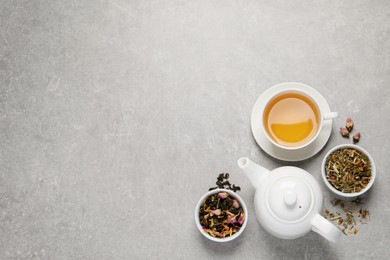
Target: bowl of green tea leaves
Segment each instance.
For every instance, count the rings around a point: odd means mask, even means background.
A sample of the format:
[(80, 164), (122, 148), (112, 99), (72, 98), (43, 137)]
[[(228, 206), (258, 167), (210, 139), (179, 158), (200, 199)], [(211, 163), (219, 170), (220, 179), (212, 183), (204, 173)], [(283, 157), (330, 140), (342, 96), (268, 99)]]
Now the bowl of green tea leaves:
[(195, 211), (195, 222), (200, 232), (209, 239), (218, 242), (228, 242), (238, 237), (242, 233), (246, 226), (248, 217), (246, 205), (241, 197), (232, 190), (228, 189), (222, 189), (218, 188), (210, 191), (203, 195), (197, 204)]
[(353, 198), (361, 195), (369, 190), (373, 184), (376, 176), (376, 168), (372, 157), (366, 150), (359, 146), (350, 144), (344, 144), (332, 148), (325, 156), (322, 163), (322, 177), (327, 187), (335, 194), (344, 198)]

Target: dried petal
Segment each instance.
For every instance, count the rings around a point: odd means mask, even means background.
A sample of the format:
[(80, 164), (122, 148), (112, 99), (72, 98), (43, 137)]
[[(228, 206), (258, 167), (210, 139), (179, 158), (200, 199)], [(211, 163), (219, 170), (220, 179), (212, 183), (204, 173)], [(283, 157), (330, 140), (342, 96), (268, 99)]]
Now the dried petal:
[(351, 132), (354, 126), (354, 124), (351, 118), (347, 118), (346, 121), (346, 129), (350, 132)]
[(233, 224), (237, 222), (235, 217), (233, 215), (233, 217), (229, 215), (227, 221), (228, 224)]
[(218, 192), (218, 197), (224, 199), (226, 199), (228, 197), (228, 193), (226, 192), (220, 192), (219, 194)]
[(240, 206), (239, 202), (235, 199), (234, 201), (233, 199), (233, 204), (232, 204), (234, 208), (238, 209)]
[(215, 210), (211, 210), (211, 212), (214, 216), (215, 215), (219, 216), (221, 213), (221, 209), (217, 209)]
[(242, 225), (244, 223), (245, 215), (243, 212), (240, 214), (240, 216), (238, 220), (239, 224)]
[(221, 238), (225, 237), (225, 235), (217, 231), (214, 231), (215, 236), (219, 237), (217, 238)]
[(361, 135), (361, 133), (359, 132), (357, 133), (353, 136), (353, 142), (355, 143), (359, 142)]
[(349, 133), (347, 129), (342, 127), (340, 127), (340, 132), (343, 137), (348, 138), (349, 137)]

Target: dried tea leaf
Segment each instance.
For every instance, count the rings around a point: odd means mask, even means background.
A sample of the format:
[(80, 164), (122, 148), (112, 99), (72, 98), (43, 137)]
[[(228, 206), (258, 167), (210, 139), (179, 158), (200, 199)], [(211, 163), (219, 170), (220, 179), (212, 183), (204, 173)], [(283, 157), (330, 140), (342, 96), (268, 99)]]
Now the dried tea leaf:
[(229, 177), (229, 173), (221, 173), (217, 178), (216, 185), (218, 186), (214, 187), (212, 187), (208, 190), (210, 191), (218, 188), (221, 189), (227, 189), (231, 190), (235, 192), (241, 190), (241, 188), (240, 187), (233, 184), (233, 185), (227, 180)]

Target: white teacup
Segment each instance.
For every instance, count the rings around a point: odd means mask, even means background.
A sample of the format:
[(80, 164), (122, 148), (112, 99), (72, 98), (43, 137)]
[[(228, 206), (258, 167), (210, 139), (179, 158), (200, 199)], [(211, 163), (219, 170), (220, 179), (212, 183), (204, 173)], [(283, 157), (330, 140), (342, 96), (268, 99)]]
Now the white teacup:
[(278, 92), (270, 97), (263, 112), (262, 121), (263, 126), (267, 139), (276, 146), (288, 150), (297, 150), (306, 147), (315, 141), (318, 137), (322, 129), (324, 120), (331, 120), (338, 117), (338, 112), (324, 113), (322, 112), (316, 100), (307, 92), (294, 88), (289, 88)]

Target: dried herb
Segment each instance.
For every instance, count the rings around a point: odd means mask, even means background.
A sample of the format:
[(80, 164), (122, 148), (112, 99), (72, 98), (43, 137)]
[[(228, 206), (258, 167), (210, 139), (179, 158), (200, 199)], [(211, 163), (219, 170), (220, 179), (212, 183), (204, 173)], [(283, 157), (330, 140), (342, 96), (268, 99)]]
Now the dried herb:
[(326, 175), (328, 182), (338, 190), (344, 193), (350, 193), (359, 192), (367, 186), (370, 181), (372, 177), (371, 170), (371, 164), (369, 159), (367, 155), (355, 149), (351, 148), (344, 148), (335, 151), (329, 155), (326, 161), (325, 167)]
[(208, 233), (211, 236), (221, 238), (228, 237), (233, 235), (239, 231), (244, 222), (245, 218), (245, 213), (242, 208), (239, 202), (234, 197), (229, 194), (225, 192), (221, 192), (209, 196), (201, 205), (199, 215), (199, 219), (204, 231)]
[(345, 201), (338, 199), (334, 199), (330, 201), (333, 206), (339, 209), (335, 212), (331, 212), (325, 208), (324, 211), (325, 218), (331, 221), (336, 223), (339, 229), (346, 235), (350, 235), (354, 234), (355, 236), (358, 232), (357, 223), (366, 224), (368, 223), (370, 213), (369, 210), (360, 208), (361, 209), (356, 209), (359, 205), (363, 204), (362, 198), (358, 198), (353, 201)]
[(233, 185), (228, 181), (229, 175), (229, 173), (220, 173), (217, 179), (216, 185), (218, 186), (210, 188), (209, 191), (219, 188), (220, 189), (226, 189), (231, 190), (235, 192), (241, 190), (241, 188), (240, 187), (233, 184)]

